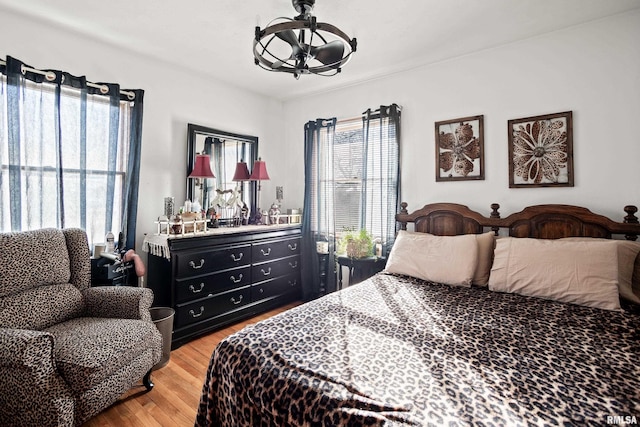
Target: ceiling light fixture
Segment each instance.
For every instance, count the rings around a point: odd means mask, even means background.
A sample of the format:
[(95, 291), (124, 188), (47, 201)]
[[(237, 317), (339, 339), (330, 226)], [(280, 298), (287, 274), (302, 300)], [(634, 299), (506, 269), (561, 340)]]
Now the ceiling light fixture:
[(331, 76), (341, 72), (342, 66), (346, 64), (356, 50), (357, 43), (356, 38), (351, 39), (342, 31), (333, 25), (316, 21), (316, 17), (311, 14), (316, 0), (292, 0), (293, 6), (300, 15), (292, 19), (283, 17), (274, 19), (268, 26), (263, 29), (256, 27), (253, 48), (255, 64), (268, 71), (291, 73), (297, 79), (303, 74), (313, 74), (325, 76)]

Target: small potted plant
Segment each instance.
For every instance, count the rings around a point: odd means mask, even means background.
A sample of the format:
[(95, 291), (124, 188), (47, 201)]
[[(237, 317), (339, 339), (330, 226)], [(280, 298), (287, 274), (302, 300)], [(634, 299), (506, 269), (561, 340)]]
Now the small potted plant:
[(366, 230), (362, 229), (358, 231), (354, 231), (353, 229), (346, 229), (339, 241), (338, 254), (344, 254), (351, 258), (365, 258), (373, 255), (373, 236)]

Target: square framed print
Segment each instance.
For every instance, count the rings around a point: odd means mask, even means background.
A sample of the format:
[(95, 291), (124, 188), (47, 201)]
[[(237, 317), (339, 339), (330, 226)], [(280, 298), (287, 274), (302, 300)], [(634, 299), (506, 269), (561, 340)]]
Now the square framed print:
[(572, 111), (517, 119), (508, 121), (509, 181), (509, 188), (544, 187), (574, 187), (573, 167)]
[(444, 121), (435, 122), (436, 152), (436, 181), (480, 180), (484, 180), (484, 156), (483, 133), (483, 115), (474, 116)]

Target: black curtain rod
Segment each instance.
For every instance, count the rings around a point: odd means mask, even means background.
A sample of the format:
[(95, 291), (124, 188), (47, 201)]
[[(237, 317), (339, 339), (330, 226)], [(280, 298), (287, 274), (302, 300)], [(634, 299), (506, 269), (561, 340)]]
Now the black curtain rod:
[[(27, 72), (31, 72), (36, 74), (43, 75), (49, 81), (55, 80), (55, 71), (45, 71), (28, 67), (22, 64), (21, 71), (24, 75)], [(106, 95), (109, 91), (107, 86), (94, 83), (87, 81), (87, 86), (94, 88), (99, 89), (101, 93)], [(120, 90), (120, 94), (126, 96), (130, 100), (135, 100), (135, 93), (130, 91)], [(0, 65), (6, 65), (6, 61), (0, 59)]]

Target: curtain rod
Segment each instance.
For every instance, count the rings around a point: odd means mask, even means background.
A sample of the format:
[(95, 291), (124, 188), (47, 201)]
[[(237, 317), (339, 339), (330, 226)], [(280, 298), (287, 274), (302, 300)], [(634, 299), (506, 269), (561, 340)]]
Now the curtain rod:
[[(22, 65), (21, 70), (22, 74), (29, 72), (45, 76), (48, 81), (53, 81), (56, 77), (55, 72), (51, 71), (44, 71), (36, 69)], [(109, 90), (106, 85), (102, 85), (87, 81), (87, 86), (94, 88), (99, 89), (101, 93), (106, 95)], [(120, 95), (126, 95), (129, 100), (135, 100), (135, 93), (130, 91), (120, 90)], [(6, 65), (6, 61), (1, 59), (0, 60), (0, 65)], [(64, 82), (64, 74), (62, 78)]]
[[(343, 123), (348, 122), (353, 122), (362, 120), (364, 115), (366, 115), (367, 111), (364, 111), (360, 116), (356, 116), (344, 118), (339, 118), (336, 120)], [(377, 110), (372, 110), (372, 113), (378, 113), (380, 112), (380, 108), (375, 109)], [(401, 111), (402, 109), (401, 105), (395, 104), (397, 105), (397, 109)]]

